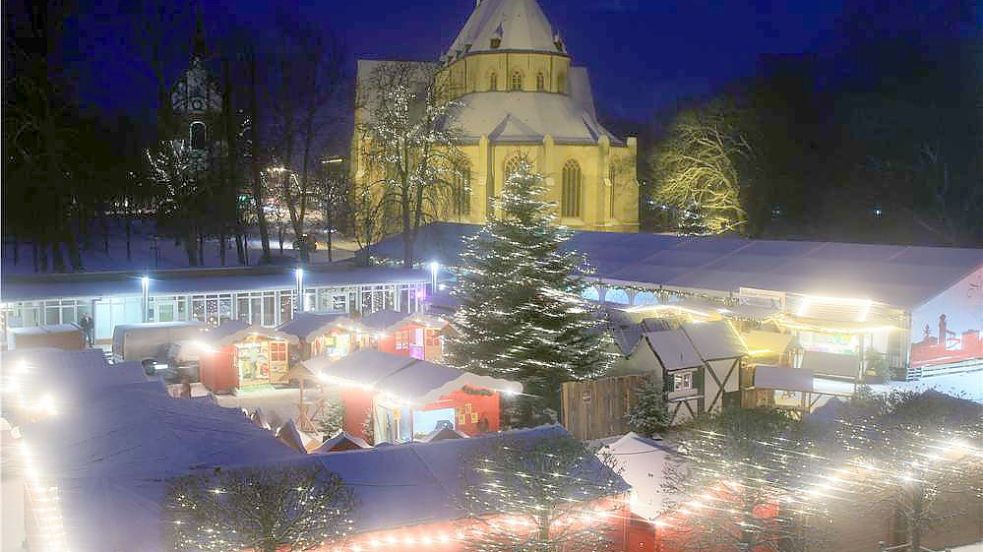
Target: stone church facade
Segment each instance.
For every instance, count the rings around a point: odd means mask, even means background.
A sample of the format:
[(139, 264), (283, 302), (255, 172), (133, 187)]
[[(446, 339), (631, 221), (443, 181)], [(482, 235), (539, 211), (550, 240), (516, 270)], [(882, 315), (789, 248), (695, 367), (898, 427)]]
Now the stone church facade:
[[(521, 158), (530, 159), (546, 180), (548, 199), (556, 204), (559, 224), (580, 230), (637, 231), (639, 211), (638, 186), (636, 178), (637, 141), (633, 138), (619, 139), (597, 121), (587, 69), (574, 66), (561, 36), (550, 24), (536, 0), (480, 0), (447, 53), (438, 61), (437, 84), (445, 97), (458, 103), (454, 124), (458, 132), (457, 145), (467, 159), (454, 186), (460, 189), (451, 194), (436, 218), (456, 222), (485, 223), (494, 199), (503, 190), (504, 182)], [(353, 165), (356, 185), (365, 178), (369, 169), (359, 165), (357, 135)], [(367, 74), (383, 62), (359, 61), (359, 84), (368, 81)], [(356, 125), (365, 114), (356, 111)]]

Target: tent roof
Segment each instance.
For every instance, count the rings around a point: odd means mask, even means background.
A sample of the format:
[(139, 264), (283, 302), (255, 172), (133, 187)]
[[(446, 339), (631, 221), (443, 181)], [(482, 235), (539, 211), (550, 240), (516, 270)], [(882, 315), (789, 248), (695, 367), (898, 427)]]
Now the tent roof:
[(442, 426), (433, 430), (419, 441), (426, 443), (450, 439), (455, 439), (470, 438), (468, 435), (454, 428), (446, 426)]
[(695, 348), (704, 360), (711, 360), (742, 357), (748, 354), (747, 348), (732, 324), (726, 320), (717, 321), (684, 323), (681, 328), (689, 338)]
[(390, 394), (401, 399), (426, 404), (465, 386), (490, 389), (496, 391), (514, 393), (521, 392), (522, 386), (518, 383), (462, 371), (452, 367), (364, 348), (332, 363), (320, 357), (303, 362), (312, 372), (322, 374), (330, 381), (335, 381), (341, 384), (372, 388), (377, 391)]
[(369, 314), (356, 321), (371, 330), (380, 331), (384, 331), (398, 324), (410, 316), (409, 314), (388, 309), (384, 309)]
[(127, 378), (116, 379), (118, 367), (139, 369), (139, 363), (107, 364), (100, 351), (67, 351), (48, 360), (32, 359), (32, 366), (45, 366), (49, 369), (81, 372), (76, 380), (65, 381), (59, 415), (22, 428), (23, 439), (32, 452), (39, 475), (58, 487), (64, 525), (72, 540), (73, 551), (156, 551), (162, 549), (161, 506), (168, 478), (223, 465), (281, 462), (298, 455), (278, 442), (270, 432), (255, 427), (239, 410), (223, 408), (209, 401), (171, 399), (159, 382), (124, 382)]
[[(337, 474), (356, 492), (357, 506), (352, 518), (355, 522), (355, 531), (361, 533), (431, 523), (451, 521), (465, 517), (466, 513), (461, 506), (463, 499), (462, 476), (470, 458), (480, 451), (510, 438), (530, 442), (570, 435), (560, 426), (554, 425), (491, 434), (464, 439), (452, 439), (426, 443), (419, 442), (324, 454), (315, 454), (290, 461), (302, 465), (319, 464), (329, 471)], [(599, 462), (589, 467), (592, 476), (612, 476), (610, 471)]]
[(345, 443), (349, 443), (360, 449), (367, 449), (372, 447), (365, 440), (357, 436), (352, 435), (344, 431), (339, 431), (337, 434), (323, 442), (320, 447), (310, 452), (313, 454), (322, 454), (334, 452), (336, 448)]
[(324, 314), (308, 312), (296, 313), (291, 320), (280, 325), (276, 329), (281, 332), (292, 335), (301, 340), (309, 341), (336, 325), (339, 321), (347, 319), (345, 315), (340, 313), (334, 314)]
[(750, 352), (767, 352), (776, 355), (780, 355), (784, 353), (791, 347), (795, 346), (797, 340), (794, 335), (781, 333), (757, 330), (752, 330), (748, 332), (742, 332), (740, 335)]
[[(675, 288), (712, 290), (725, 293), (738, 292), (742, 287), (830, 297), (865, 298), (897, 308), (910, 310), (923, 304), (983, 266), (983, 249), (881, 245), (804, 241), (757, 240), (728, 237), (684, 237), (656, 234), (576, 231), (564, 247), (585, 253), (596, 272), (591, 276), (608, 282), (625, 282)], [(455, 223), (433, 223), (421, 229), (415, 254), (420, 261), (436, 260), (446, 265), (456, 266), (463, 247), (460, 237), (473, 235), (481, 226)], [(374, 255), (401, 259), (403, 243), (395, 236), (371, 247)]]
[[(445, 56), (452, 58), (468, 53), (513, 50), (534, 51), (561, 54), (554, 42), (554, 32), (552, 26), (535, 0), (480, 0)], [(492, 50), (491, 43), (492, 37), (501, 40), (498, 48)]]
[(761, 389), (768, 389), (794, 391), (810, 392), (814, 391), (813, 382), (814, 376), (811, 370), (759, 364), (754, 368), (754, 387)]
[(630, 432), (617, 440), (604, 446), (598, 453), (609, 453), (620, 470), (620, 474), (632, 488), (633, 499), (631, 503), (632, 512), (646, 519), (652, 520), (659, 516), (663, 509), (666, 496), (661, 485), (667, 465), (683, 463), (682, 457), (667, 443)]
[(298, 337), (272, 328), (268, 328), (258, 325), (250, 325), (241, 321), (229, 321), (205, 334), (205, 340), (213, 347), (224, 347), (240, 341), (250, 336), (262, 336), (273, 339), (286, 341), (291, 344), (295, 344), (299, 343)]
[(679, 329), (654, 332), (649, 332), (644, 334), (654, 352), (662, 363), (665, 370), (675, 370), (702, 366), (702, 359), (684, 332)]

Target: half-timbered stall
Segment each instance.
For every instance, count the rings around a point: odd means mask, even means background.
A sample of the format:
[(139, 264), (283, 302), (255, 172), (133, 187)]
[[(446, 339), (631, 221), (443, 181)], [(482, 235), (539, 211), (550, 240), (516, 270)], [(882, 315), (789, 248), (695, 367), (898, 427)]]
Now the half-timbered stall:
[(501, 394), (521, 393), (522, 385), (515, 382), (464, 372), (451, 367), (389, 353), (365, 349), (333, 362), (323, 357), (303, 361), (304, 366), (327, 384), (338, 385), (344, 410), (343, 430), (364, 439), (370, 434), (373, 441), (394, 443), (418, 440), (440, 427), (453, 428), (469, 435), (498, 431), (501, 407)]
[(291, 363), (291, 348), (300, 344), (296, 336), (265, 327), (233, 321), (211, 330), (203, 340), (208, 347), (199, 354), (200, 380), (213, 393), (230, 393), (242, 389), (248, 389), (289, 383), (289, 370)]

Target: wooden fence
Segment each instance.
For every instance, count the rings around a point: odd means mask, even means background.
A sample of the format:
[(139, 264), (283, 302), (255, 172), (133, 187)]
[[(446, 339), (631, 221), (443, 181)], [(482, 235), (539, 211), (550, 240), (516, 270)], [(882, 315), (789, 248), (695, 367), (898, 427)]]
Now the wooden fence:
[(581, 382), (567, 382), (562, 384), (562, 423), (575, 438), (582, 440), (591, 440), (623, 434), (629, 431), (627, 417), (636, 400), (636, 392), (644, 383), (646, 375), (628, 375)]

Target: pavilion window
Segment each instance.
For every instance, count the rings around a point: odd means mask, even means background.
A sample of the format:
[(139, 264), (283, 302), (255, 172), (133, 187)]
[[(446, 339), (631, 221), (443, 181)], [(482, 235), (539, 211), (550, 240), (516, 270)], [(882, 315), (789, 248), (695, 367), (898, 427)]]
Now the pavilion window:
[(545, 75), (541, 72), (537, 73), (536, 80), (536, 87), (537, 91), (543, 91), (545, 88)]
[(514, 91), (520, 91), (523, 89), (522, 84), (522, 74), (518, 71), (514, 71), (511, 76), (510, 89)]
[(562, 173), (561, 216), (568, 218), (575, 218), (581, 216), (581, 207), (582, 185), (581, 169), (576, 161), (570, 160), (564, 166)]

